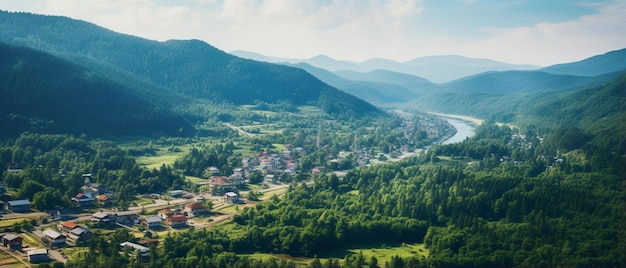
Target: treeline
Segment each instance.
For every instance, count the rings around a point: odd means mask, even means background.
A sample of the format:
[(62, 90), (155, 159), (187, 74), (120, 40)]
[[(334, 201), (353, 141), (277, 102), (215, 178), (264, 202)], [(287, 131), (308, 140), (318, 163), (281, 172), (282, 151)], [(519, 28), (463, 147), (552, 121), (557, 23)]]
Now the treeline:
[[(77, 137), (69, 135), (23, 133), (17, 139), (6, 141), (0, 148), (0, 166), (4, 167), (2, 179), (13, 199), (20, 198), (32, 200), (33, 207), (40, 210), (71, 205), (70, 199), (80, 193), (85, 181), (82, 175), (87, 173), (92, 174), (91, 183), (99, 183), (115, 193), (115, 200), (120, 207), (127, 207), (137, 194), (146, 193), (161, 192), (171, 189), (179, 189), (186, 185), (184, 178), (167, 166), (163, 166), (159, 169), (146, 170), (139, 166), (126, 150), (119, 148), (114, 142), (98, 140), (88, 140), (86, 136)], [(17, 172), (9, 172), (6, 168), (10, 166), (17, 167), (23, 171)]]

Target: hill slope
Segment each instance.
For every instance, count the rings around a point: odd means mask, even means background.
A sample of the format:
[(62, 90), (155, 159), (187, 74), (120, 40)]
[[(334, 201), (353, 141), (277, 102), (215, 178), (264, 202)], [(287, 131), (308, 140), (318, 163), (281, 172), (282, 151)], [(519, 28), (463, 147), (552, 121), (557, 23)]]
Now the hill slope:
[(349, 116), (382, 115), (381, 111), (364, 101), (325, 84), (302, 70), (285, 66), (259, 62), (238, 58), (223, 52), (203, 42), (195, 40), (158, 42), (116, 33), (95, 25), (62, 17), (36, 15), (21, 13), (0, 12), (0, 30), (3, 34), (0, 38), (5, 42), (27, 46), (53, 53), (98, 70), (104, 73), (126, 72), (150, 82), (176, 91), (191, 97), (230, 102), (236, 104), (250, 104), (258, 100), (271, 103), (281, 100), (287, 100), (297, 105), (312, 104), (334, 116)]
[(584, 76), (593, 76), (610, 73), (622, 71), (626, 70), (626, 48), (619, 50), (613, 51), (585, 59), (580, 61), (549, 66), (541, 69), (541, 71), (556, 74), (562, 74)]
[(57, 132), (78, 134), (85, 133), (100, 134), (150, 135), (161, 133), (172, 135), (185, 135), (193, 132), (193, 127), (181, 116), (172, 112), (165, 106), (156, 105), (135, 90), (110, 80), (101, 74), (81, 67), (45, 53), (22, 47), (18, 47), (0, 43), (0, 92), (3, 96), (0, 100), (0, 120), (7, 131), (3, 131), (3, 135), (17, 134), (23, 131)]

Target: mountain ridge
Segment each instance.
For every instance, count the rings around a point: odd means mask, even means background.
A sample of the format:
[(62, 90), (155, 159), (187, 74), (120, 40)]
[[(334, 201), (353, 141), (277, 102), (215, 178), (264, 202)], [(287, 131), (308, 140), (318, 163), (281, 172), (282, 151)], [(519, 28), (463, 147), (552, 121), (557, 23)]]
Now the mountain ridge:
[(26, 46), (53, 53), (73, 61), (80, 57), (80, 64), (90, 67), (98, 67), (102, 71), (107, 68), (115, 67), (144, 79), (149, 82), (162, 86), (191, 97), (212, 100), (223, 100), (236, 104), (250, 104), (257, 100), (268, 102), (287, 100), (297, 105), (315, 105), (334, 117), (341, 116), (345, 117), (382, 116), (383, 112), (366, 102), (323, 83), (302, 70), (285, 66), (242, 59), (226, 53), (200, 40), (171, 40), (159, 42), (113, 32), (96, 25), (63, 17), (4, 12), (0, 12), (0, 39), (8, 43)]

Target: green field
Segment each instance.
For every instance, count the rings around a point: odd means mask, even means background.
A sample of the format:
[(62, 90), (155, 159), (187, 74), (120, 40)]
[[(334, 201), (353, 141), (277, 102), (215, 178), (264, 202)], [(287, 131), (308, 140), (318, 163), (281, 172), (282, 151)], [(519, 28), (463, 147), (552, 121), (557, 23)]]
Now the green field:
[[(375, 256), (379, 267), (384, 267), (386, 262), (389, 262), (393, 256), (399, 256), (406, 260), (414, 256), (418, 257), (421, 263), (427, 257), (429, 253), (424, 244), (388, 243), (390, 244), (377, 243), (379, 244), (368, 244), (354, 245), (350, 246), (345, 249), (334, 251), (318, 256), (323, 265), (331, 258), (340, 260), (340, 264), (347, 255), (354, 255), (363, 254), (365, 260), (368, 264), (372, 256)], [(257, 253), (246, 255), (248, 257), (266, 262), (271, 259), (285, 260), (294, 262), (297, 266), (302, 267), (307, 266), (314, 259), (305, 257), (295, 257), (284, 254), (274, 254)]]

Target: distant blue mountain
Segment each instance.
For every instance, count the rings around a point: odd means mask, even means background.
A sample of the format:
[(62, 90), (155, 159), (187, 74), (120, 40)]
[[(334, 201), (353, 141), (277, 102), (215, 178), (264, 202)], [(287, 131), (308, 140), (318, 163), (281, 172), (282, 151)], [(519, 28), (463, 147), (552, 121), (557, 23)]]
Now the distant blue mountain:
[(626, 48), (619, 50), (613, 51), (585, 59), (580, 61), (549, 66), (541, 69), (540, 70), (547, 73), (560, 74), (584, 76), (593, 76), (626, 70)]

